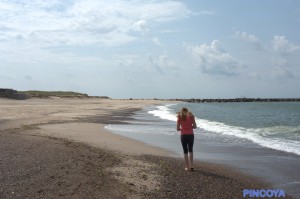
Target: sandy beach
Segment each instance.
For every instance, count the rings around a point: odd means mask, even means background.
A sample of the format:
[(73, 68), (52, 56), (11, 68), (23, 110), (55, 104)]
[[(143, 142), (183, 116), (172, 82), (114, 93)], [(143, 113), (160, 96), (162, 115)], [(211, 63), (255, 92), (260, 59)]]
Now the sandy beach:
[(0, 198), (184, 198), (242, 198), (243, 189), (262, 189), (271, 188), (268, 184), (252, 177), (245, 175), (225, 166), (200, 162), (196, 162), (195, 166), (196, 172), (188, 172), (184, 171), (183, 159), (173, 157), (173, 152), (153, 146), (107, 131), (104, 127), (109, 124), (121, 124), (132, 119), (130, 116), (136, 111), (146, 106), (165, 103), (161, 101), (147, 100), (119, 100), (88, 98), (84, 99), (68, 98), (30, 99), (21, 101), (0, 98), (0, 160)]

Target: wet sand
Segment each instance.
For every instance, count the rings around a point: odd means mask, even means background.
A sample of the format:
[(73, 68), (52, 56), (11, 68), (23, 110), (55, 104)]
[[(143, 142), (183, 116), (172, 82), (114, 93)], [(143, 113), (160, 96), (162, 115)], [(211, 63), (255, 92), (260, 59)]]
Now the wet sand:
[(0, 156), (0, 198), (184, 198), (242, 198), (243, 189), (252, 189), (270, 188), (270, 185), (252, 177), (240, 173), (225, 166), (200, 162), (195, 163), (196, 172), (184, 172), (183, 160), (170, 157), (172, 152), (147, 145), (141, 142), (117, 135), (105, 130), (103, 125), (122, 123), (126, 120), (130, 120), (130, 116), (133, 112), (147, 105), (152, 105), (163, 102), (148, 100), (138, 100), (76, 99), (66, 99), (54, 98), (52, 99), (31, 99), (23, 101), (0, 99)]

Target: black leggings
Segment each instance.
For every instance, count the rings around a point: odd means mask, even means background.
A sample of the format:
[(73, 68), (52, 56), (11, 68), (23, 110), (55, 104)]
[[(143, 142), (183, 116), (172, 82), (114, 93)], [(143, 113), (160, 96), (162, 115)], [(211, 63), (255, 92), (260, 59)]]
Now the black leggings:
[(181, 135), (181, 141), (184, 153), (184, 154), (188, 154), (186, 153), (191, 152), (189, 153), (193, 152), (194, 136), (193, 134), (189, 135)]

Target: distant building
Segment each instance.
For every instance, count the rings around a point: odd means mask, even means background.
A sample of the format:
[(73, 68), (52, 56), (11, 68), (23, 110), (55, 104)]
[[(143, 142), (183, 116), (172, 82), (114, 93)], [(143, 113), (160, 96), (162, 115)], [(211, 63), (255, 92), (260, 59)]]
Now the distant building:
[(11, 89), (6, 89), (0, 88), (0, 98), (7, 98), (19, 100), (24, 100), (29, 98), (30, 97), (26, 94), (19, 93), (15, 90)]

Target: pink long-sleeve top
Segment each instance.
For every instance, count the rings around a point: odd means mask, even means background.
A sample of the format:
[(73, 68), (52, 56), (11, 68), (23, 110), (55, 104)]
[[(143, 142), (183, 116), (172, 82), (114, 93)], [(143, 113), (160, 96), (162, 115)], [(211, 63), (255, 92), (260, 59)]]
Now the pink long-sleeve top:
[(184, 135), (194, 134), (193, 129), (193, 124), (194, 116), (192, 115), (187, 115), (186, 118), (186, 120), (184, 120), (180, 117), (179, 116), (177, 122), (180, 124), (181, 128), (181, 134)]

